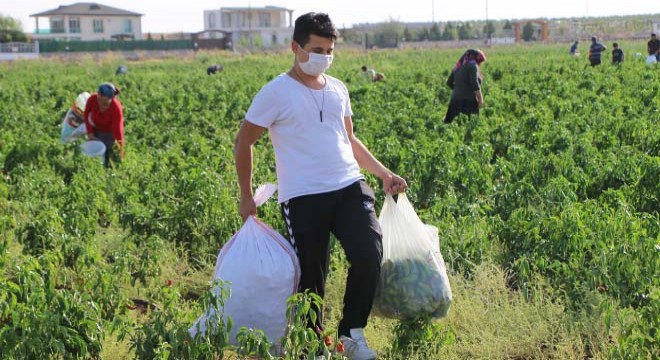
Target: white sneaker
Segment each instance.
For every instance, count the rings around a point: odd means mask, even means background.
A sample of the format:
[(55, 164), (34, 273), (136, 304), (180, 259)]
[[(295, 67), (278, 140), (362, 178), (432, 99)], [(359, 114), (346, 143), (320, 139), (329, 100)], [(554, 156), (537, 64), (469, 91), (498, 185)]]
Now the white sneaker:
[(363, 329), (360, 328), (356, 329), (350, 329), (351, 337), (340, 336), (340, 340), (342, 343), (344, 348), (343, 355), (352, 360), (375, 360), (377, 357), (377, 353), (373, 350), (369, 348), (363, 333)]

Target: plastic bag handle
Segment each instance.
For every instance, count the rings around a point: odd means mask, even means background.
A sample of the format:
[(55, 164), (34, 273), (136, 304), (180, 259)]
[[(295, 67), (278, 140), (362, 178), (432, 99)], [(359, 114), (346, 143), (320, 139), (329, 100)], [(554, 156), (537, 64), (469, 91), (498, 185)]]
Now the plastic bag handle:
[(266, 183), (259, 186), (255, 191), (254, 200), (257, 207), (262, 205), (274, 194), (277, 189), (277, 184), (270, 183)]

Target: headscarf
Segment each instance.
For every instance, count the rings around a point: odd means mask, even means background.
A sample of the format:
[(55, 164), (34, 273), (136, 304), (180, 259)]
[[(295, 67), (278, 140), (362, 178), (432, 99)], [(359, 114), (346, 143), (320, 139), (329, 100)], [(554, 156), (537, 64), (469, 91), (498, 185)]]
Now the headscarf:
[(90, 96), (90, 92), (82, 92), (84, 93), (80, 93), (74, 102), (71, 108), (73, 112), (78, 118), (82, 119), (87, 101)]
[(478, 49), (468, 49), (459, 59), (455, 65), (452, 71), (454, 73), (458, 71), (463, 65), (470, 63), (477, 65), (478, 76), (480, 80), (482, 80), (482, 76), (479, 68), (479, 64), (486, 61), (486, 55), (482, 50)]
[(102, 83), (99, 87), (97, 91), (97, 93), (111, 99), (113, 98), (120, 93), (119, 89), (117, 89), (115, 85), (111, 83)]

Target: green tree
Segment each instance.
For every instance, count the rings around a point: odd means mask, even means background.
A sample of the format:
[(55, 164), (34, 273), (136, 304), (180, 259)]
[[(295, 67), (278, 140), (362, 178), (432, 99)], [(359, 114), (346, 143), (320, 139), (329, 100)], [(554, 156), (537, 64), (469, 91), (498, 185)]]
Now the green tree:
[(522, 36), (523, 40), (528, 42), (534, 40), (534, 34), (535, 30), (533, 25), (530, 21), (523, 27), (522, 32)]
[(434, 23), (430, 29), (429, 32), (429, 40), (431, 40), (436, 41), (441, 39), (442, 35), (440, 31), (439, 27), (437, 23)]
[(403, 37), (402, 41), (411, 41), (413, 38), (411, 33), (408, 27), (406, 26), (404, 29), (403, 33)]
[(0, 43), (13, 42), (24, 42), (28, 40), (26, 35), (24, 34), (21, 22), (20, 21), (9, 16), (5, 16), (0, 13)]
[(512, 23), (507, 19), (504, 24), (502, 28), (504, 30), (512, 30), (513, 28)]
[(417, 33), (417, 39), (418, 41), (422, 41), (429, 40), (430, 38), (430, 33), (428, 28), (424, 27), (422, 30)]
[(448, 22), (444, 28), (444, 30), (441, 39), (447, 41), (451, 41), (456, 40), (457, 36), (457, 34), (455, 26), (450, 22)]
[(376, 29), (374, 35), (374, 39), (375, 45), (382, 48), (389, 47), (397, 47), (399, 39), (404, 30), (404, 26), (401, 22), (391, 19), (389, 21), (379, 24)]
[(459, 40), (464, 40), (471, 39), (473, 36), (473, 29), (470, 23), (468, 22), (461, 24), (458, 28), (458, 36)]
[(484, 25), (483, 30), (484, 35), (485, 33), (486, 38), (491, 38), (492, 36), (495, 32), (495, 26), (493, 22), (491, 21), (489, 21)]
[(9, 16), (4, 16), (4, 15), (0, 13), (0, 30), (10, 30), (22, 32), (23, 28), (21, 22), (18, 20)]

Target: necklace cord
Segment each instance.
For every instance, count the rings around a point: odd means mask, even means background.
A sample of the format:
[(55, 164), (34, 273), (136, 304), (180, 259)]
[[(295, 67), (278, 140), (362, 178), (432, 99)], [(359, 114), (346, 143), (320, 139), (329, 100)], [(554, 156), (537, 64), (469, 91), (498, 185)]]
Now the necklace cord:
[(297, 81), (298, 81), (307, 89), (319, 112), (320, 122), (323, 122), (323, 112), (325, 99), (325, 95), (327, 84), (327, 78), (322, 74), (324, 81), (322, 89), (322, 100), (320, 108), (315, 96), (311, 89), (302, 79), (298, 74), (294, 67), (292, 72), (295, 76)]

